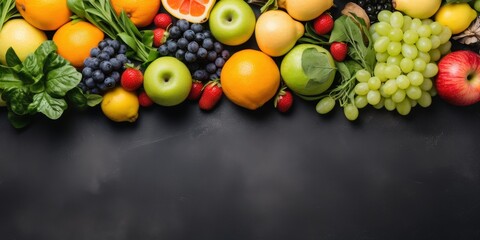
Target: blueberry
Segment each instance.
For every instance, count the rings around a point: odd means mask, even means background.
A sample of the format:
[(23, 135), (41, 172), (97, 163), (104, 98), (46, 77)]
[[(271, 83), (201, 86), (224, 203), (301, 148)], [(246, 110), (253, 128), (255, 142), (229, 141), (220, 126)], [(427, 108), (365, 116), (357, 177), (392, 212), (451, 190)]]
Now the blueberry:
[(195, 36), (195, 41), (199, 43), (202, 43), (205, 38), (204, 34), (202, 33), (196, 33)]
[(215, 52), (220, 53), (223, 51), (223, 45), (219, 42), (214, 42), (214, 45), (213, 45)]
[(106, 92), (109, 88), (102, 82), (102, 83), (97, 84), (97, 86), (102, 92)]
[(206, 81), (208, 78), (208, 73), (203, 69), (199, 69), (201, 70), (197, 70), (193, 73), (192, 77), (197, 80), (204, 81)]
[(98, 48), (101, 50), (107, 46), (108, 46), (108, 44), (106, 40), (101, 40), (98, 45)]
[(164, 45), (159, 46), (158, 51), (161, 56), (167, 56), (169, 53), (168, 49), (166, 44), (162, 44)]
[(201, 24), (197, 23), (193, 23), (192, 25), (191, 23), (190, 29), (191, 29), (196, 33), (202, 32), (204, 28), (203, 27)]
[(197, 52), (199, 48), (199, 44), (196, 42), (190, 42), (187, 47), (188, 51), (192, 53), (196, 53)]
[(196, 35), (194, 31), (190, 29), (188, 30), (187, 30), (183, 33), (183, 37), (189, 41), (193, 41), (195, 39), (195, 35)]
[(200, 69), (200, 64), (196, 63), (198, 62), (195, 62), (187, 64), (187, 66), (190, 72), (194, 72), (199, 69)]
[(206, 39), (207, 38), (212, 38), (212, 35), (210, 30), (206, 29), (207, 30), (203, 31), (203, 33)]
[(109, 89), (115, 87), (116, 83), (115, 79), (111, 78), (113, 77), (108, 77), (106, 78), (105, 78), (104, 82), (103, 82), (105, 86)]
[(170, 41), (167, 41), (166, 45), (167, 45), (168, 52), (173, 53), (175, 53), (178, 47), (176, 42), (172, 40), (168, 40)]
[(95, 70), (92, 74), (92, 78), (95, 82), (99, 83), (104, 81), (105, 76), (103, 72), (100, 70), (99, 69)]
[(106, 47), (102, 49), (102, 51), (107, 53), (109, 56), (109, 57), (113, 57), (115, 55), (115, 51), (113, 47), (111, 46), (106, 46)]
[(119, 82), (121, 78), (121, 74), (117, 71), (114, 71), (110, 73), (110, 77), (114, 79), (116, 83), (120, 83)]
[(100, 62), (98, 58), (88, 57), (84, 60), (84, 67), (89, 67), (93, 69), (98, 68), (99, 62)]
[(173, 39), (177, 39), (181, 37), (182, 36), (182, 32), (178, 26), (172, 26), (169, 30), (169, 37)]
[(178, 48), (185, 50), (189, 42), (186, 38), (183, 37), (177, 40), (177, 44)]
[(117, 51), (118, 54), (125, 54), (127, 51), (127, 45), (123, 44), (120, 44), (119, 49)]
[(113, 40), (109, 42), (109, 45), (116, 51), (118, 51), (120, 47), (121, 44), (120, 43), (118, 40)]
[(94, 79), (92, 78), (87, 78), (86, 80), (85, 78), (85, 82), (84, 80), (86, 86), (89, 88), (94, 88), (96, 84), (95, 83)]
[(221, 53), (221, 57), (225, 60), (227, 60), (230, 56), (230, 52), (227, 50), (223, 50)]
[(196, 61), (196, 54), (190, 52), (186, 52), (184, 57), (186, 62), (187, 62), (191, 63)]
[(101, 60), (109, 60), (110, 58), (110, 54), (107, 52), (103, 51), (98, 55), (98, 59)]
[(103, 73), (108, 74), (113, 71), (113, 67), (110, 61), (108, 60), (105, 61), (102, 61), (100, 64), (100, 69)]
[(208, 53), (208, 52), (205, 48), (201, 47), (200, 47), (197, 52), (197, 54), (198, 58), (203, 59), (205, 59), (207, 57)]
[(190, 25), (188, 21), (184, 19), (181, 19), (176, 22), (176, 26), (178, 26), (181, 31), (184, 32), (190, 28)]
[(212, 74), (216, 72), (217, 68), (217, 66), (213, 63), (208, 63), (205, 67), (205, 68), (208, 73), (212, 73)]
[(93, 70), (91, 67), (84, 67), (82, 70), (82, 74), (83, 78), (88, 78), (92, 76)]
[(126, 55), (122, 54), (117, 54), (117, 56), (115, 57), (122, 65), (128, 62), (128, 57), (127, 59)]
[(216, 74), (219, 76), (221, 76), (221, 74), (222, 68), (217, 68)]
[(210, 80), (214, 80), (219, 79), (219, 76), (215, 73), (211, 74), (210, 73), (209, 78)]
[(207, 56), (207, 60), (210, 62), (214, 62), (216, 59), (218, 55), (215, 51), (209, 51)]
[(202, 43), (202, 47), (206, 49), (206, 50), (210, 50), (213, 49), (214, 44), (212, 43), (214, 43), (212, 39), (210, 38), (205, 38)]
[(183, 61), (185, 54), (185, 50), (181, 49), (177, 49), (177, 51), (175, 53), (175, 57), (180, 60)]
[(90, 50), (90, 56), (92, 57), (96, 57), (100, 54), (101, 50), (97, 47), (93, 48)]
[(88, 88), (84, 82), (80, 82), (77, 86), (83, 91), (81, 92), (87, 92)]
[(225, 61), (224, 59), (219, 57), (219, 58), (216, 59), (214, 63), (217, 68), (222, 68), (224, 66), (225, 62)]
[(101, 94), (102, 92), (99, 88), (95, 87), (96, 88), (92, 88), (90, 91), (90, 93), (95, 94)]
[(122, 63), (116, 58), (111, 58), (109, 61), (112, 66), (112, 69), (115, 70), (120, 70), (122, 67)]

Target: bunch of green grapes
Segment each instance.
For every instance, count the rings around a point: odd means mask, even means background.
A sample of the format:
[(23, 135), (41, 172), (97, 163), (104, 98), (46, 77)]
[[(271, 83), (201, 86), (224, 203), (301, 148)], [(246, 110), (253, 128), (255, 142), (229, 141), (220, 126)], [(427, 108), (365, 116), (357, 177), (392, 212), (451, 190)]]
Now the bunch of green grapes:
[[(437, 95), (432, 80), (438, 72), (437, 63), (442, 56), (450, 52), (451, 45), (450, 38), (452, 34), (450, 29), (430, 19), (421, 20), (417, 18), (412, 18), (398, 11), (392, 12), (384, 9), (378, 15), (378, 21), (371, 26), (370, 32), (374, 41), (374, 47), (377, 61), (373, 73), (363, 70), (357, 71), (355, 76), (357, 80), (354, 90), (354, 99), (353, 106), (349, 106), (350, 111), (354, 112), (361, 108), (371, 105), (377, 109), (384, 108), (390, 111), (396, 110), (400, 115), (407, 115), (417, 104), (423, 107), (429, 107), (432, 102), (432, 96)], [(345, 113), (348, 119), (353, 120), (349, 115), (355, 118), (359, 115)]]

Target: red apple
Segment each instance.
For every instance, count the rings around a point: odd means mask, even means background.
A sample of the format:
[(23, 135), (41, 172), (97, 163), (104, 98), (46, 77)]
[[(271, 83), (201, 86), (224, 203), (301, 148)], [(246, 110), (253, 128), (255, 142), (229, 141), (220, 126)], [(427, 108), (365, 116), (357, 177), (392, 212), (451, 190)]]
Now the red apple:
[(439, 96), (446, 101), (454, 105), (463, 106), (471, 105), (480, 101), (480, 55), (472, 51), (466, 50), (458, 50), (450, 53), (444, 56), (438, 63), (438, 73), (436, 79), (436, 88)]

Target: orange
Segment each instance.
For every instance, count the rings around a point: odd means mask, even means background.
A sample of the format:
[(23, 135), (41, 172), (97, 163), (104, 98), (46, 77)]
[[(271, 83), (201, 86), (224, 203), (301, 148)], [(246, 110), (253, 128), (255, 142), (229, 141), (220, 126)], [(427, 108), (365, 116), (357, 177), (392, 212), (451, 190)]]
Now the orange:
[(72, 21), (67, 23), (58, 29), (54, 34), (52, 39), (58, 47), (57, 51), (59, 55), (63, 57), (71, 63), (75, 67), (79, 68), (83, 67), (83, 63), (86, 58), (90, 56), (90, 50), (98, 45), (98, 44), (104, 37), (104, 33), (94, 25), (88, 22), (84, 21)]
[(195, 23), (202, 23), (207, 21), (209, 17), (210, 12), (215, 4), (216, 0), (161, 0), (163, 6), (164, 6), (165, 10), (175, 17), (179, 19), (185, 19), (190, 22)]
[(24, 19), (32, 25), (39, 29), (44, 30), (56, 30), (64, 24), (70, 21), (71, 11), (68, 9), (66, 0), (16, 0), (16, 7)]
[(123, 9), (127, 15), (131, 20), (135, 26), (140, 27), (146, 27), (152, 23), (155, 16), (159, 10), (161, 5), (159, 0), (111, 0), (112, 7), (119, 16)]
[(268, 101), (274, 97), (280, 85), (280, 71), (274, 60), (266, 54), (260, 51), (251, 49), (244, 49), (233, 54), (226, 62), (221, 72), (220, 80), (225, 96), (234, 103), (247, 109), (254, 110), (262, 106)]

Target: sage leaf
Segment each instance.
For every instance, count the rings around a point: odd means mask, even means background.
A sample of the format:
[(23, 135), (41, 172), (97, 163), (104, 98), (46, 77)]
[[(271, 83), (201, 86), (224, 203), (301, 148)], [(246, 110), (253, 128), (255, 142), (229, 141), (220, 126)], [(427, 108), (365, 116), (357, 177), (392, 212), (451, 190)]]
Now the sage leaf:
[(335, 74), (335, 68), (331, 66), (329, 61), (329, 57), (326, 52), (322, 52), (317, 50), (318, 49), (311, 47), (313, 48), (308, 48), (303, 51), (302, 56), (302, 68), (305, 74), (308, 78), (307, 87), (313, 87), (314, 85), (318, 85), (324, 83), (329, 79), (330, 79), (332, 74)]

